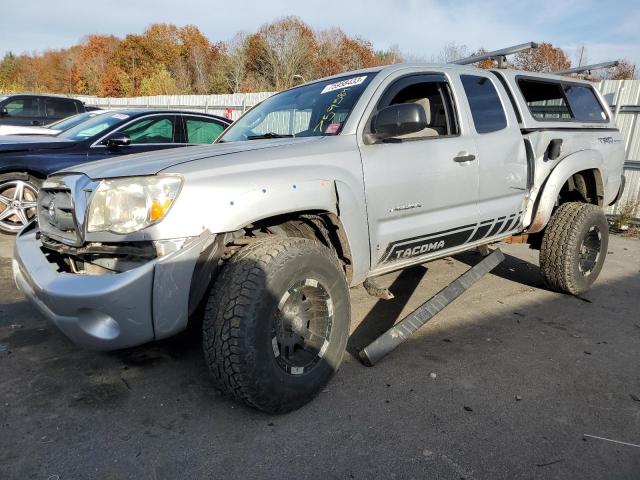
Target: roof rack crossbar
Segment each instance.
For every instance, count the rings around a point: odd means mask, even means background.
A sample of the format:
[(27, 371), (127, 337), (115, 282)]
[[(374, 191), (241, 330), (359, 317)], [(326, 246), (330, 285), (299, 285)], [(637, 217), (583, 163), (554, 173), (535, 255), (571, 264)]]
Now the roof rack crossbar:
[(471, 56), (450, 62), (454, 64), (465, 65), (474, 63), (489, 59), (497, 61), (500, 68), (506, 60), (506, 56), (520, 52), (525, 50), (538, 48), (538, 44), (534, 42), (525, 43), (485, 53), (483, 54)]
[(616, 61), (612, 61), (595, 64), (587, 65), (566, 69), (564, 69), (552, 72), (553, 74), (560, 75), (564, 75), (568, 74), (577, 73), (589, 72), (595, 70), (609, 68), (619, 65), (619, 60), (614, 60)]

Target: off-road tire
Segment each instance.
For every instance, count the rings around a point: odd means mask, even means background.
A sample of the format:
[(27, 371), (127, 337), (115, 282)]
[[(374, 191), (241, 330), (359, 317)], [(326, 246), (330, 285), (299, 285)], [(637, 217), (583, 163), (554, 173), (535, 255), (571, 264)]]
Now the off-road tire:
[[(272, 413), (284, 413), (298, 408), (310, 401), (328, 382), (340, 365), (347, 343), (350, 321), (350, 302), (348, 286), (340, 264), (333, 252), (318, 242), (310, 239), (274, 236), (259, 240), (243, 248), (226, 263), (214, 284), (206, 304), (203, 325), (203, 346), (205, 359), (217, 388), (237, 400), (257, 409)], [(273, 322), (281, 307), (283, 295), (288, 293), (291, 286), (307, 279), (317, 280), (324, 287), (333, 305), (327, 344), (322, 355), (317, 356), (315, 365), (302, 373), (288, 373), (277, 363), (274, 345)]]
[[(552, 216), (545, 230), (542, 240), (539, 258), (541, 271), (547, 284), (554, 290), (575, 295), (581, 294), (588, 290), (597, 278), (602, 268), (607, 253), (608, 243), (608, 223), (602, 209), (595, 205), (576, 202), (571, 202), (560, 205)], [(590, 270), (581, 270), (581, 252), (584, 256), (584, 243), (593, 238), (596, 232), (599, 239), (593, 242), (599, 242), (599, 252)]]

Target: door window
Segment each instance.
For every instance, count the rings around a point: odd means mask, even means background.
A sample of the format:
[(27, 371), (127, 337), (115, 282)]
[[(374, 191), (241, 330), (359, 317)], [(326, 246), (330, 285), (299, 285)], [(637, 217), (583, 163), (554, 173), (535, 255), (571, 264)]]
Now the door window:
[(173, 143), (175, 120), (174, 116), (157, 115), (140, 119), (123, 128), (121, 132), (130, 135), (132, 145), (139, 144), (154, 144)]
[(430, 138), (441, 136), (454, 135), (458, 133), (457, 123), (452, 105), (449, 87), (445, 77), (440, 75), (420, 75), (400, 79), (390, 87), (381, 98), (377, 109), (392, 105), (407, 103), (415, 103), (424, 109), (427, 122), (427, 127), (419, 131), (397, 137), (402, 140), (410, 140)]
[(223, 124), (212, 119), (201, 117), (184, 117), (186, 125), (187, 137), (187, 143), (194, 144), (211, 144), (224, 131), (225, 127)]
[(461, 79), (468, 101), (470, 107), (475, 128), (478, 134), (482, 134), (497, 131), (506, 128), (507, 122), (503, 106), (495, 87), (490, 79), (486, 77), (473, 75), (461, 75)]
[(38, 98), (29, 97), (15, 99), (9, 102), (4, 107), (7, 112), (7, 116), (18, 118), (30, 118), (39, 117)]

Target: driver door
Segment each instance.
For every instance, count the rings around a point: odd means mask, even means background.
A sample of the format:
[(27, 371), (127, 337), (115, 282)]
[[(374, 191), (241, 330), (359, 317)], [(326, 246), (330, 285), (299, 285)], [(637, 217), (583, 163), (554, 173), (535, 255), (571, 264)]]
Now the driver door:
[(387, 106), (400, 103), (416, 103), (425, 108), (427, 126), (424, 130), (399, 137), (362, 145), (361, 150), (370, 235), (371, 264), (374, 272), (390, 271), (421, 259), (426, 259), (456, 248), (468, 241), (478, 220), (478, 163), (475, 159), (476, 151), (474, 139), (466, 135), (460, 123), (460, 117), (452, 97), (452, 86), (448, 78), (441, 74), (404, 76), (390, 84), (380, 98), (376, 111)]

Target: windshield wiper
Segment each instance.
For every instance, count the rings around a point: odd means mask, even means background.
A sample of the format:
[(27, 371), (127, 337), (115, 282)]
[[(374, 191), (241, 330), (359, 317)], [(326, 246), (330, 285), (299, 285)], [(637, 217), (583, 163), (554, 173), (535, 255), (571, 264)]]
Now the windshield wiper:
[(287, 134), (278, 134), (274, 132), (269, 132), (264, 134), (258, 135), (251, 135), (246, 138), (249, 140), (266, 139), (287, 138), (293, 138), (294, 136), (295, 135)]

